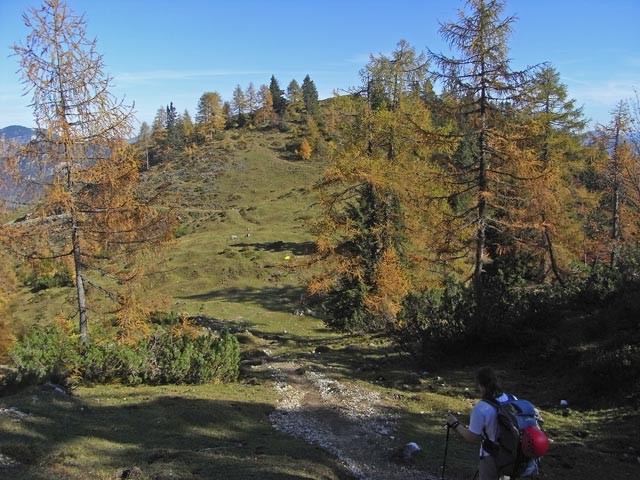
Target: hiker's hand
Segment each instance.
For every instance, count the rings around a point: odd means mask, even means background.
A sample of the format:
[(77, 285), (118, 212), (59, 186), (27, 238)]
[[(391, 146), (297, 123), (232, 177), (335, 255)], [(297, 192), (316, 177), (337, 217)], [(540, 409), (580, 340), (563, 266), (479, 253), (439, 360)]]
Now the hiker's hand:
[(459, 423), (457, 417), (450, 412), (448, 412), (447, 419), (447, 425), (450, 427), (455, 424), (457, 423), (455, 422)]

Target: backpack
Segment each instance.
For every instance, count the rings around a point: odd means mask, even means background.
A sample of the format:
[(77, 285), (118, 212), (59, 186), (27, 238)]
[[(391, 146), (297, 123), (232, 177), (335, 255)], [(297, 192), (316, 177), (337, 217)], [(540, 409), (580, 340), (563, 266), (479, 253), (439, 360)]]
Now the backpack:
[(533, 405), (527, 400), (519, 400), (509, 394), (509, 400), (502, 402), (483, 400), (497, 409), (497, 418), (498, 428), (495, 442), (489, 440), (485, 431), (482, 447), (495, 459), (498, 475), (507, 475), (514, 479), (520, 477), (529, 476), (537, 473), (540, 459), (547, 451), (549, 444), (548, 438), (541, 429), (538, 421), (539, 417), (537, 412)]

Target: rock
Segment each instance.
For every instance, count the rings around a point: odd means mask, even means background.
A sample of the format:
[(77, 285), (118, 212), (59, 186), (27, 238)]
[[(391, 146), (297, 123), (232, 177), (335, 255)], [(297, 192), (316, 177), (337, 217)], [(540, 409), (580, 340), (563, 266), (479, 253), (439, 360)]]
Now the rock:
[(259, 366), (264, 364), (265, 363), (263, 359), (259, 358), (255, 359), (249, 359), (240, 361), (240, 366), (249, 368), (249, 369), (254, 366)]
[(45, 384), (41, 385), (40, 389), (47, 392), (51, 392), (61, 394), (65, 394), (65, 396), (68, 392), (62, 387), (51, 382), (46, 382)]
[(420, 375), (415, 372), (411, 372), (405, 376), (402, 380), (403, 383), (407, 385), (411, 385), (416, 386), (421, 384), (421, 380)]
[(133, 468), (127, 469), (123, 471), (120, 478), (124, 480), (125, 479), (138, 479), (142, 480), (144, 477), (144, 475), (142, 471), (139, 467), (135, 466)]
[(17, 461), (10, 457), (1, 453), (0, 454), (0, 468), (4, 467), (9, 468), (16, 467), (20, 465)]
[(421, 451), (421, 448), (414, 442), (410, 442), (403, 447), (403, 458), (406, 460), (410, 460), (414, 455), (420, 451)]
[(28, 415), (28, 413), (23, 412), (18, 409), (14, 407), (10, 407), (8, 408), (0, 408), (0, 415), (4, 415), (9, 416), (16, 418), (19, 418), (24, 417)]
[(415, 455), (421, 451), (421, 448), (414, 442), (410, 442), (401, 447), (394, 452), (391, 459), (396, 462), (403, 463), (408, 463), (414, 460)]
[(315, 352), (316, 353), (322, 354), (323, 353), (327, 353), (331, 351), (331, 349), (329, 346), (323, 345), (319, 345), (321, 346), (316, 347)]
[(257, 349), (248, 350), (243, 352), (241, 356), (243, 360), (251, 360), (264, 359), (269, 358), (272, 354), (267, 350)]
[(241, 332), (236, 334), (236, 338), (237, 338), (239, 343), (241, 344), (248, 345), (254, 345), (258, 342), (257, 341), (256, 337), (250, 332), (248, 331), (244, 331), (246, 332)]

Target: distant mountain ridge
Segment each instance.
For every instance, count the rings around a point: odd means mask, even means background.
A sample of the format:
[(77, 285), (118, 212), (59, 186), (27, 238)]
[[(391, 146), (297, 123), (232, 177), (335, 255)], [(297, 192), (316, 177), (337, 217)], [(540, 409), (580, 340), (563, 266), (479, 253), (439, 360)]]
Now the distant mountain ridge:
[[(36, 130), (31, 128), (18, 125), (11, 125), (0, 129), (0, 138), (4, 138), (5, 141), (13, 140), (22, 145), (27, 143), (32, 137), (35, 134)], [(137, 135), (136, 137), (126, 140), (130, 143), (135, 143), (137, 140)]]
[(0, 129), (0, 137), (2, 137), (6, 140), (12, 140), (16, 141), (21, 144), (27, 143), (31, 138), (35, 132), (35, 130), (30, 128), (18, 125), (11, 125)]

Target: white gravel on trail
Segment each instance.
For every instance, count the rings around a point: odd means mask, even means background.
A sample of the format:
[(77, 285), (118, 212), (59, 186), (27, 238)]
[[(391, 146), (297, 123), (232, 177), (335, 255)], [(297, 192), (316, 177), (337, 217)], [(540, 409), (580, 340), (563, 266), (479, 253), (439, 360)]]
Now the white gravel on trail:
[(393, 460), (394, 430), (397, 417), (379, 393), (354, 385), (342, 383), (294, 363), (274, 363), (266, 364), (274, 376), (276, 390), (280, 393), (280, 399), (271, 417), (273, 428), (318, 446), (336, 456), (356, 478), (364, 480), (436, 480), (436, 477), (426, 472)]

